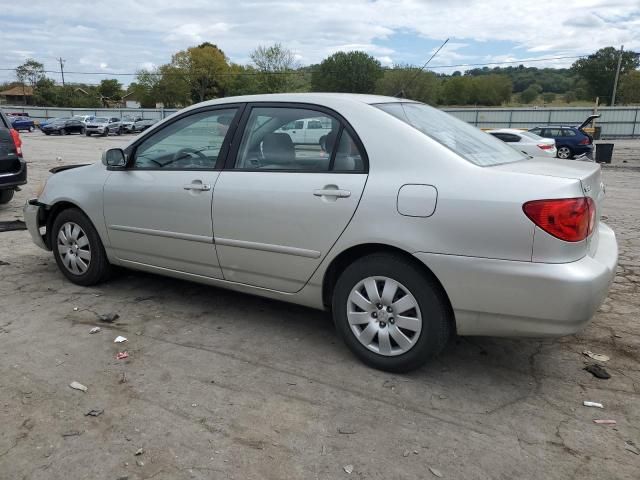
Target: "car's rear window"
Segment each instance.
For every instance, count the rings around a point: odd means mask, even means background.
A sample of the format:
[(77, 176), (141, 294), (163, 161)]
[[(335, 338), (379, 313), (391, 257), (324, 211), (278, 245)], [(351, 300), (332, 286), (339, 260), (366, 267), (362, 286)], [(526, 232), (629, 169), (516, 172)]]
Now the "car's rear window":
[(487, 166), (508, 163), (522, 160), (528, 158), (498, 139), (444, 112), (420, 103), (408, 102), (393, 102), (374, 105), (380, 109), (414, 127), (421, 132), (445, 146), (467, 160), (479, 166)]

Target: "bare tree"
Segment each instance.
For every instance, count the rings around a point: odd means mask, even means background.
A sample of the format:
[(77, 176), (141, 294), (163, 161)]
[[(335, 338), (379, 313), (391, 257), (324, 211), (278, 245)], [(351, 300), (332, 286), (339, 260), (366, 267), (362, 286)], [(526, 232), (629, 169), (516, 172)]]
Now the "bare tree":
[(260, 91), (264, 93), (275, 93), (288, 91), (292, 85), (291, 79), (299, 65), (293, 52), (278, 42), (271, 46), (258, 46), (250, 55), (253, 64), (258, 72), (257, 78)]

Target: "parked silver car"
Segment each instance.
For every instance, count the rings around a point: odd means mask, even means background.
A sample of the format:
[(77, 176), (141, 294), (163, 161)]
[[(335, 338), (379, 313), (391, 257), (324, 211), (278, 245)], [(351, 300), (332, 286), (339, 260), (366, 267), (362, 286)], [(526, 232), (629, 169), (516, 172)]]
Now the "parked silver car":
[[(598, 164), (526, 157), (495, 138), (447, 114), (420, 103), (386, 97), (343, 94), (283, 94), (228, 98), (205, 102), (176, 113), (140, 135), (125, 148), (105, 151), (102, 162), (56, 173), (50, 177), (38, 199), (29, 200), (23, 212), (35, 244), (52, 251), (62, 274), (79, 285), (91, 285), (107, 279), (113, 265), (153, 272), (332, 311), (336, 327), (350, 349), (367, 364), (393, 372), (416, 368), (441, 351), (451, 335), (554, 336), (574, 333), (586, 325), (607, 294), (618, 261), (615, 233), (599, 219), (604, 189)], [(332, 125), (324, 145), (298, 145), (281, 129), (292, 122), (313, 118)]]
[(90, 136), (96, 134), (104, 136), (108, 136), (111, 132), (121, 136), (122, 128), (121, 120), (116, 117), (95, 117), (87, 122), (85, 129), (86, 136)]

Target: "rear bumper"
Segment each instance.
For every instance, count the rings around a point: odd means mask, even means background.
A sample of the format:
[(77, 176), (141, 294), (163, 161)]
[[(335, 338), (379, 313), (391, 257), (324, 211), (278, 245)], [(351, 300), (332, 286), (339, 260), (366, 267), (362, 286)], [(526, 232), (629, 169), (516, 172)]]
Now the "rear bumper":
[(535, 337), (568, 335), (582, 330), (588, 323), (605, 298), (616, 272), (618, 249), (614, 232), (601, 221), (599, 228), (599, 245), (595, 254), (570, 263), (559, 264), (507, 261), (491, 259), (422, 253), (414, 254), (432, 270), (442, 284), (448, 295), (455, 313), (458, 333), (462, 335), (521, 336)]
[(18, 170), (13, 172), (6, 172), (0, 173), (0, 189), (4, 189), (16, 187), (27, 183), (27, 164), (23, 159), (19, 159), (20, 166)]
[(24, 220), (34, 243), (41, 248), (47, 251), (48, 249), (42, 235), (40, 233), (41, 220), (43, 207), (35, 202), (34, 200), (30, 200), (25, 203), (23, 210)]

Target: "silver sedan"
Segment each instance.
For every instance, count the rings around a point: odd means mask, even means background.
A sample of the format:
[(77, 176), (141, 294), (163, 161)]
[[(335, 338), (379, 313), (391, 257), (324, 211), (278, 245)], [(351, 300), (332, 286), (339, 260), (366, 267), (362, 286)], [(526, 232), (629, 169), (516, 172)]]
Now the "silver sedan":
[[(108, 278), (114, 265), (186, 279), (331, 311), (339, 335), (356, 355), (371, 366), (391, 371), (410, 371), (440, 352), (452, 335), (555, 336), (575, 333), (586, 325), (607, 294), (618, 261), (615, 233), (598, 219), (605, 190), (598, 164), (527, 157), (490, 135), (425, 104), (394, 98), (345, 94), (284, 94), (227, 98), (197, 104), (161, 121), (124, 148), (105, 151), (101, 162), (60, 171), (49, 178), (41, 194), (25, 204), (25, 217), (35, 244), (52, 251), (62, 274), (78, 285), (93, 285)], [(282, 126), (313, 118), (330, 127), (323, 144), (299, 144)]]

